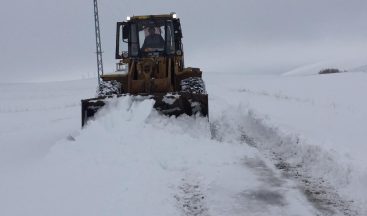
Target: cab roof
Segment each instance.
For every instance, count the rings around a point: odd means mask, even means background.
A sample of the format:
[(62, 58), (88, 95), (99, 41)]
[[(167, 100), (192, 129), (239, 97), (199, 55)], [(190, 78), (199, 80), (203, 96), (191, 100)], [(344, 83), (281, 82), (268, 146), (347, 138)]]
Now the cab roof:
[(150, 15), (143, 15), (128, 17), (127, 18), (128, 21), (133, 20), (140, 20), (155, 19), (159, 18), (160, 19), (177, 19), (177, 17), (176, 13), (173, 12), (169, 14)]

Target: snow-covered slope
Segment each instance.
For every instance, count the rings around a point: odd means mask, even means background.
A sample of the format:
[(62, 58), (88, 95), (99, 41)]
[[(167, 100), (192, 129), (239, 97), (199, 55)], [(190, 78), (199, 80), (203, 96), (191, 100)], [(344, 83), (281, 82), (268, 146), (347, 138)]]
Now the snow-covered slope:
[(363, 57), (364, 55), (357, 56), (353, 55), (350, 57), (346, 58), (346, 54), (341, 57), (337, 58), (333, 58), (326, 60), (321, 60), (316, 62), (303, 65), (296, 67), (293, 69), (281, 74), (288, 76), (310, 75), (314, 75), (319, 73), (322, 70), (331, 68), (335, 68), (341, 70), (339, 71), (348, 72), (366, 72), (367, 67), (366, 67), (365, 63), (365, 59)]
[(0, 129), (0, 215), (245, 215), (367, 215), (367, 188), (364, 184), (367, 180), (367, 169), (364, 157), (365, 152), (367, 104), (363, 99), (366, 88), (367, 74), (363, 73), (305, 76), (247, 76), (240, 74), (208, 73), (204, 76), (209, 94), (210, 122), (203, 118), (182, 116), (176, 119), (162, 116), (152, 109), (153, 100), (135, 102), (130, 97), (113, 100), (85, 129), (80, 129), (80, 99), (94, 96), (95, 80), (34, 84), (0, 84), (0, 117), (2, 123)]

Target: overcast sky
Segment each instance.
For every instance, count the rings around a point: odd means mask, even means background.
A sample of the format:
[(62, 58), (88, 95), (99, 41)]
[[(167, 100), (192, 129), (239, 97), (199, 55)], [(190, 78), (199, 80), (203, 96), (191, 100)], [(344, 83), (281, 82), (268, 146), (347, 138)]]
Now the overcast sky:
[[(186, 66), (200, 67), (209, 72), (233, 71), (247, 73), (276, 73), (288, 70), (298, 66), (331, 59), (340, 59), (367, 56), (367, 0), (230, 0), (226, 1), (210, 0), (157, 0), (153, 1), (143, 0), (130, 1), (118, 0), (100, 0), (99, 3), (103, 56), (105, 71), (114, 71), (115, 26), (117, 21), (125, 20), (127, 16), (134, 15), (167, 13), (175, 11), (181, 19), (184, 37)], [(1, 24), (0, 43), (1, 82), (55, 80), (90, 77), (96, 74), (95, 42), (93, 12), (93, 0), (20, 0), (14, 1), (4, 0), (0, 9), (0, 20)]]

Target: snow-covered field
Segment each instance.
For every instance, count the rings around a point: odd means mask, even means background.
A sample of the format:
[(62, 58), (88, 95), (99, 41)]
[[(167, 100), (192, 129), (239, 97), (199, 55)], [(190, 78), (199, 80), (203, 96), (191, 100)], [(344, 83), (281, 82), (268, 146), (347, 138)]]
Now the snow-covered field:
[(88, 80), (19, 84), (0, 84), (0, 215), (151, 215), (367, 215), (367, 158), (365, 160), (367, 131), (366, 73), (354, 72), (328, 75), (298, 75), (294, 73), (290, 76), (254, 76), (232, 73), (206, 73), (204, 77), (209, 95), (210, 120), (198, 117), (181, 116), (177, 119), (159, 115), (153, 108), (153, 100), (135, 101), (128, 97), (114, 100), (92, 121), (84, 129), (80, 129), (80, 99), (94, 96), (96, 80)]

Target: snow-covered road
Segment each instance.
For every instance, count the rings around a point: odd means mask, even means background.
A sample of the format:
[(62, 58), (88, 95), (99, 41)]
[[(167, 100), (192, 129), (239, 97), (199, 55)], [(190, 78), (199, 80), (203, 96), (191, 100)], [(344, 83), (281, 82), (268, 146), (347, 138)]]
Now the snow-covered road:
[[(341, 134), (336, 134), (339, 139), (332, 139), (333, 134), (343, 130), (342, 126), (328, 127), (332, 132), (314, 122), (327, 123), (325, 119), (319, 120), (320, 116), (332, 120), (333, 125), (343, 123), (345, 118), (362, 119), (353, 122), (360, 127), (364, 117), (363, 104), (348, 97), (348, 103), (344, 103), (339, 93), (333, 96), (301, 88), (316, 82), (321, 84), (313, 86), (322, 91), (322, 84), (331, 82), (331, 86), (336, 86), (343, 79), (352, 79), (356, 87), (349, 94), (360, 91), (358, 80), (365, 81), (367, 74), (355, 74), (356, 78), (335, 76), (328, 79), (317, 77), (256, 77), (231, 74), (223, 84), (224, 75), (212, 73), (205, 76), (209, 94), (210, 121), (199, 117), (194, 118), (185, 116), (174, 118), (159, 115), (152, 107), (153, 101), (134, 102), (129, 97), (114, 100), (84, 129), (80, 130), (80, 99), (94, 96), (95, 80), (88, 80), (35, 84), (0, 84), (0, 117), (2, 123), (0, 129), (0, 215), (210, 215), (365, 215), (366, 196), (362, 194), (367, 188), (362, 182), (367, 177), (363, 159), (357, 152), (364, 151), (361, 140), (365, 136), (363, 129), (351, 130), (353, 151), (345, 151), (341, 142), (347, 138)], [(303, 118), (297, 119), (297, 112), (302, 112)], [(319, 142), (321, 137), (329, 142)]]

